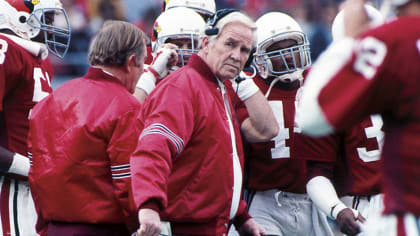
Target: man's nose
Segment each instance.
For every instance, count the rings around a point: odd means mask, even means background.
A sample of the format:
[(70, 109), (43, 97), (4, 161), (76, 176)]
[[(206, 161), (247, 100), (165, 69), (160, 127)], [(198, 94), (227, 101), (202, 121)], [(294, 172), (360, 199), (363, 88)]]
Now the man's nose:
[(240, 49), (241, 48), (237, 47), (233, 49), (232, 48), (231, 57), (231, 58), (237, 61), (241, 60), (240, 59), (241, 54)]

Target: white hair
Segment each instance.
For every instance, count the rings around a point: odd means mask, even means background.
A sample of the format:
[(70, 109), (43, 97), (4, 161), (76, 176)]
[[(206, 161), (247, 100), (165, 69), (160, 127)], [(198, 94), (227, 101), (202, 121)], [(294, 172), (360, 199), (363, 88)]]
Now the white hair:
[[(242, 12), (237, 11), (235, 12), (229, 13), (229, 14), (223, 17), (218, 21), (214, 27), (218, 28), (218, 32), (216, 35), (212, 35), (210, 36), (206, 35), (204, 31), (203, 31), (201, 35), (201, 39), (205, 37), (207, 37), (210, 43), (214, 42), (219, 36), (223, 30), (225, 26), (231, 23), (237, 22), (242, 24), (246, 26), (252, 30), (253, 38), (253, 43), (252, 47), (256, 47), (257, 45), (257, 27), (255, 23), (252, 19)], [(208, 21), (205, 28), (210, 28), (209, 23)], [(199, 46), (201, 49), (201, 44), (202, 40), (200, 40)]]

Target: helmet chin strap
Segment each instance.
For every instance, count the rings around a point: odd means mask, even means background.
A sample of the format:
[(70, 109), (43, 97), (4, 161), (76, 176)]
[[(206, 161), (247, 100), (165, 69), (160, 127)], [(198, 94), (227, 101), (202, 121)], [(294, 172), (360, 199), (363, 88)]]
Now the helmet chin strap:
[(270, 84), (269, 88), (266, 93), (265, 96), (267, 99), (269, 95), (271, 91), (271, 90), (278, 81), (281, 81), (285, 83), (291, 83), (296, 80), (298, 80), (301, 82), (303, 79), (302, 75), (302, 71), (299, 70), (291, 73), (279, 76), (272, 80), (272, 81)]

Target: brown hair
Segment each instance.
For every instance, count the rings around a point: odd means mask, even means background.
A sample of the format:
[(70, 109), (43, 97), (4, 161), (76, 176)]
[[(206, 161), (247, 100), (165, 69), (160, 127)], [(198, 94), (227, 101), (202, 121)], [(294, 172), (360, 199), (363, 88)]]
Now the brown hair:
[(136, 26), (130, 23), (122, 21), (109, 20), (104, 23), (91, 44), (88, 57), (90, 65), (97, 65), (120, 66), (125, 65), (126, 61), (130, 55), (135, 54), (138, 64), (140, 64), (140, 60), (144, 55), (144, 47), (146, 39), (146, 34)]

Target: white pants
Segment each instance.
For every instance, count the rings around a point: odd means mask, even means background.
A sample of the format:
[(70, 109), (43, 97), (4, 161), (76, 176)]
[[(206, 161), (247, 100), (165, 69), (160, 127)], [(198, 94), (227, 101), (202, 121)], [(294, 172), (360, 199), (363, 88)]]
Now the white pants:
[[(383, 203), (383, 194), (376, 194), (378, 195), (373, 195), (369, 197), (347, 196), (341, 197), (340, 199), (347, 207), (352, 208), (358, 210), (361, 215), (367, 220), (380, 216), (384, 208)], [(331, 235), (340, 236), (345, 236), (345, 234), (341, 233), (338, 225), (335, 220), (333, 220), (325, 215), (325, 214), (317, 209), (318, 219), (327, 219), (330, 229), (325, 232), (316, 232), (316, 236), (333, 236)], [(357, 235), (362, 236), (367, 236), (363, 231)]]
[(23, 181), (7, 178), (0, 176), (0, 221), (1, 225), (0, 230), (0, 235), (23, 236), (30, 236), (37, 235), (35, 227), (37, 216), (27, 180)]
[(406, 235), (398, 234), (397, 230), (398, 224), (397, 216), (393, 215), (380, 216), (376, 216), (368, 219), (363, 228), (365, 236), (420, 236), (420, 217), (416, 217), (411, 214), (406, 214), (400, 218), (402, 218), (402, 226), (404, 229)]
[[(266, 191), (257, 191), (255, 194), (250, 206), (249, 213), (257, 223), (261, 225), (266, 230), (266, 234), (271, 235), (280, 235), (307, 236), (314, 235), (312, 220), (312, 202), (306, 194), (299, 194), (291, 193), (275, 190), (268, 190)], [(322, 225), (319, 227), (327, 227)]]

